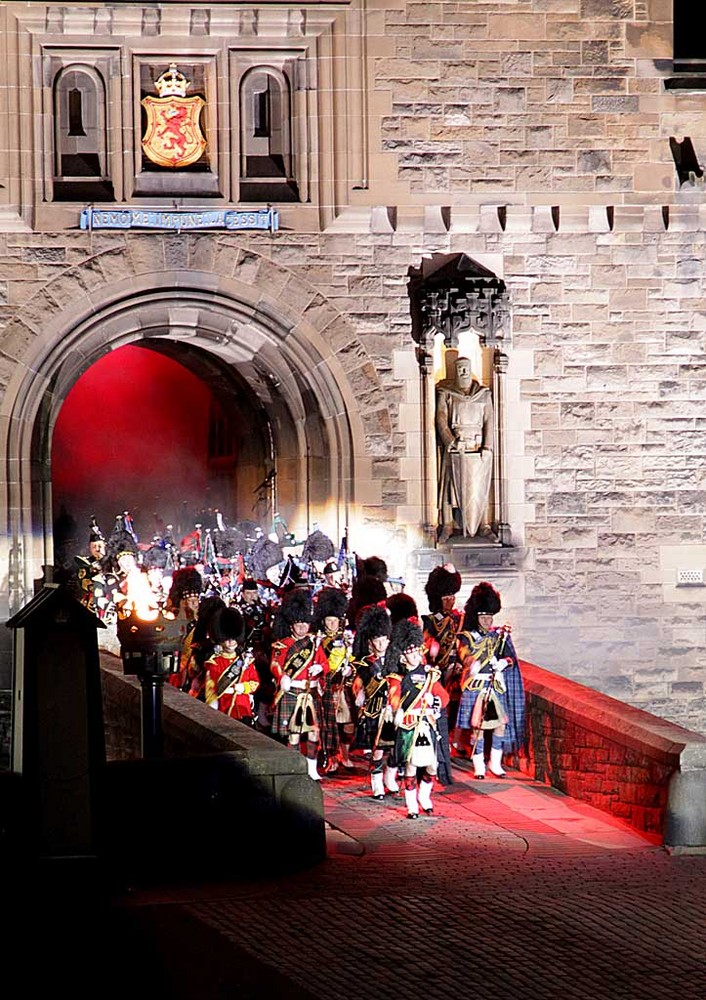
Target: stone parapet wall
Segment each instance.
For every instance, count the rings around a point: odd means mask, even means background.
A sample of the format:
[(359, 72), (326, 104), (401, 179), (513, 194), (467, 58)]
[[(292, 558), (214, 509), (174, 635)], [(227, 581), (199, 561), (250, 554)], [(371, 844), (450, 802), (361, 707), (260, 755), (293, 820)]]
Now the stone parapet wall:
[(706, 850), (706, 738), (627, 705), (524, 661), (522, 667), (527, 697), (527, 757), (521, 756), (518, 765), (533, 777), (565, 793), (605, 811), (644, 832), (664, 839), (666, 845), (677, 850)]
[(433, 239), (447, 233), (452, 235), (477, 233), (518, 235), (528, 233), (549, 234), (560, 232), (580, 234), (623, 233), (661, 233), (672, 231), (699, 233), (706, 231), (706, 207), (702, 204), (704, 192), (700, 189), (674, 195), (660, 203), (629, 205), (610, 202), (594, 205), (582, 203), (513, 205), (500, 199), (490, 204), (439, 205), (414, 207), (398, 205), (373, 206), (343, 211), (330, 231), (341, 232), (399, 233), (425, 235)]
[(140, 757), (140, 682), (122, 674), (118, 658), (102, 653), (101, 672), (108, 762), (105, 773), (102, 815), (102, 850), (115, 866), (126, 873), (151, 878), (179, 870), (187, 878), (194, 874), (222, 874), (224, 863), (234, 878), (251, 876), (256, 869), (271, 874), (316, 863), (326, 857), (323, 797), (319, 784), (310, 780), (303, 756), (165, 684), (163, 711), (165, 758), (145, 760)]

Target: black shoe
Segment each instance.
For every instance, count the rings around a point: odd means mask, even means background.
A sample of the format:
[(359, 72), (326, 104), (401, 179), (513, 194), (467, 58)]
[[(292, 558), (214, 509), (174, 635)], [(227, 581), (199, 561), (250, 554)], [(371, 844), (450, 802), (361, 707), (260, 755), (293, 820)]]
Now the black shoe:
[(474, 776), (476, 781), (477, 780), (480, 781), (485, 780), (485, 775), (481, 774), (479, 774)]
[(423, 809), (423, 812), (427, 815), (433, 815), (433, 808), (429, 807), (431, 808)]
[(385, 800), (385, 796), (384, 794), (380, 794), (378, 795), (374, 795), (372, 796), (374, 800), (379, 801), (383, 801)]
[(418, 814), (414, 813), (408, 813), (407, 818), (412, 820), (416, 820), (419, 818)]

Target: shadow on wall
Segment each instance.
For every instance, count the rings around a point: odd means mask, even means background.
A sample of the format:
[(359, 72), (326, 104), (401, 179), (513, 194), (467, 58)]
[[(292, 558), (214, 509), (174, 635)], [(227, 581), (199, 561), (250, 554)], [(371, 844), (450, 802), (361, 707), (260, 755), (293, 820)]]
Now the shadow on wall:
[(253, 774), (247, 761), (235, 752), (196, 757), (155, 760), (114, 761), (107, 764), (101, 813), (102, 842), (100, 850), (114, 876), (123, 882), (136, 880), (146, 884), (219, 878), (256, 880), (316, 864), (325, 858), (325, 833), (321, 813), (320, 790), (304, 773), (279, 776)]

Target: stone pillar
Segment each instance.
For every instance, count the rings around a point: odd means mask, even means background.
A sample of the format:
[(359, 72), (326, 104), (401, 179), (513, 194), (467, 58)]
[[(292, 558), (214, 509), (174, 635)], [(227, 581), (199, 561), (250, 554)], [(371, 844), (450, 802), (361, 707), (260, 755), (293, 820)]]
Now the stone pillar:
[(416, 350), (416, 356), (419, 372), (419, 405), (422, 476), (421, 488), (422, 525), (424, 546), (434, 548), (436, 541), (436, 533), (438, 516), (437, 485), (436, 423), (435, 418), (436, 405), (433, 372), (434, 335), (431, 328), (425, 327)]
[(505, 406), (505, 379), (508, 363), (507, 355), (496, 348), (493, 360), (493, 385), (495, 433), (495, 444), (493, 456), (494, 465), (493, 474), (494, 510), (497, 524), (492, 526), (496, 529), (498, 539), (503, 546), (511, 543), (511, 537), (507, 507), (507, 488), (505, 470), (504, 414)]
[(436, 410), (435, 391), (430, 355), (425, 355), (419, 362), (420, 394), (420, 419), (422, 466), (422, 505), (424, 544), (431, 547), (435, 546), (438, 515), (437, 482), (438, 484), (435, 408)]

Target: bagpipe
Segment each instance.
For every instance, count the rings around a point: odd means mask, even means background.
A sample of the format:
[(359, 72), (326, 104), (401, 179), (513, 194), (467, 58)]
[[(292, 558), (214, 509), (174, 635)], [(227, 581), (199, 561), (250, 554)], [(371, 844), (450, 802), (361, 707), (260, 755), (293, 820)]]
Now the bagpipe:
[[(494, 697), (497, 688), (504, 694), (507, 689), (502, 676), (506, 663), (501, 668), (499, 662), (502, 657), (508, 639), (511, 633), (511, 625), (505, 624), (491, 630), (484, 639), (488, 644), (486, 648), (486, 655), (483, 659), (477, 658), (481, 664), (478, 673), (489, 667), (489, 673), (482, 690), (478, 692), (473, 708), (470, 721), (473, 732), (473, 737), (471, 741), (471, 754), (474, 749), (480, 736), (484, 723), (489, 719), (493, 721), (498, 718), (499, 704)], [(492, 715), (493, 710), (496, 714)]]

